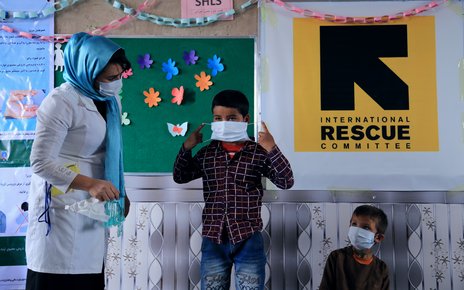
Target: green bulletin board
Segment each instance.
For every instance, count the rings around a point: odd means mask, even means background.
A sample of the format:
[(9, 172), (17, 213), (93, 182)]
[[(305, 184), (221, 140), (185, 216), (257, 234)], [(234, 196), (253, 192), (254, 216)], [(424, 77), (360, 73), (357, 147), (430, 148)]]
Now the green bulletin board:
[[(225, 89), (236, 89), (241, 91), (249, 98), (251, 123), (254, 116), (255, 38), (111, 38), (125, 49), (126, 54), (132, 65), (133, 75), (123, 80), (122, 99), (122, 111), (127, 113), (130, 124), (123, 126), (124, 157), (125, 173), (171, 173), (176, 155), (187, 136), (202, 123), (212, 121), (211, 102), (215, 94)], [(211, 76), (212, 86), (207, 90), (201, 91), (196, 85), (197, 81), (194, 76), (202, 72)], [(150, 108), (145, 102), (144, 90), (148, 92), (151, 87), (160, 93), (161, 102)], [(169, 58), (175, 61), (179, 71), (178, 75), (173, 76), (171, 80), (166, 80), (166, 74), (162, 69), (162, 64), (167, 63)], [(169, 133), (167, 124), (180, 125), (188, 121), (188, 129), (185, 136), (173, 136)], [(208, 66), (208, 59), (212, 59), (214, 55), (220, 58), (224, 68), (223, 72), (218, 72), (216, 76), (212, 76), (212, 71)], [(171, 89), (184, 86), (184, 101), (179, 105), (172, 103)], [(139, 57), (148, 53), (153, 63), (150, 68), (141, 69), (137, 61)], [(187, 65), (183, 58), (185, 52), (189, 52), (195, 49), (195, 55), (199, 57), (195, 64)], [(210, 126), (206, 125), (202, 130), (204, 140), (209, 139), (211, 134)], [(56, 74), (56, 84), (63, 82), (61, 73)], [(253, 126), (249, 126), (249, 135), (253, 136)], [(199, 143), (196, 150), (203, 146)]]

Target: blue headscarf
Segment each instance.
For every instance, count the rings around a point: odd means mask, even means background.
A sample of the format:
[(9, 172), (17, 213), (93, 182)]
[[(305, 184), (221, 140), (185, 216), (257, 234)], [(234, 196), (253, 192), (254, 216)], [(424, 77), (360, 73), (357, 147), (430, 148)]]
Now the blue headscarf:
[(105, 168), (105, 179), (111, 182), (120, 192), (120, 197), (118, 201), (107, 202), (105, 206), (106, 211), (110, 218), (106, 224), (107, 226), (120, 225), (124, 219), (124, 201), (125, 195), (123, 169), (121, 124), (121, 115), (117, 100), (118, 96), (110, 97), (106, 97), (99, 94), (94, 88), (94, 83), (98, 75), (103, 72), (109, 61), (115, 52), (122, 48), (118, 45), (110, 40), (102, 36), (92, 36), (84, 32), (80, 32), (72, 36), (64, 51), (64, 69), (63, 78), (75, 88), (79, 90), (83, 95), (97, 101), (104, 101), (106, 105), (106, 145)]

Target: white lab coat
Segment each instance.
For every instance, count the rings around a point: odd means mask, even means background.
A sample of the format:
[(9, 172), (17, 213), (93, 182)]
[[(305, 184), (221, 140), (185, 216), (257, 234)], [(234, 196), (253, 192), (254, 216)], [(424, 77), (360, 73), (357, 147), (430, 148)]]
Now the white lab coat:
[[(33, 271), (49, 273), (68, 274), (101, 273), (106, 252), (106, 230), (103, 223), (65, 209), (65, 205), (89, 198), (90, 194), (84, 191), (69, 189), (70, 184), (78, 173), (66, 168), (71, 165), (76, 165), (81, 174), (100, 179), (104, 178), (105, 141), (106, 123), (102, 117), (91, 99), (83, 95), (68, 83), (64, 83), (59, 87), (54, 89), (43, 101), (37, 113), (37, 122), (36, 135), (31, 154), (31, 165), (33, 173), (29, 195), (29, 225), (26, 237), (26, 247), (27, 267)], [(45, 180), (64, 193), (52, 197), (50, 211), (51, 231), (46, 237), (47, 226), (46, 222), (38, 222), (39, 216), (44, 212), (45, 198)]]

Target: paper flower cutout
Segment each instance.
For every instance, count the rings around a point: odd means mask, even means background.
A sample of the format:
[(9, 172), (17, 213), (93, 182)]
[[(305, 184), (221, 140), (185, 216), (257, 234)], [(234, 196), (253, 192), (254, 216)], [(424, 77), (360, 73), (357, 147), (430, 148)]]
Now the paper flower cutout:
[(137, 62), (139, 65), (141, 69), (148, 68), (150, 68), (153, 62), (154, 61), (150, 59), (150, 54), (146, 53), (148, 54), (142, 55), (144, 56), (140, 55), (138, 57)]
[(133, 72), (131, 67), (130, 69), (126, 70), (122, 73), (122, 78), (126, 79), (133, 75)]
[(179, 87), (181, 88), (173, 88), (171, 92), (171, 93), (173, 97), (171, 101), (173, 103), (177, 103), (177, 105), (180, 105), (182, 103), (183, 99), (184, 91), (184, 87), (182, 86)]
[(187, 65), (191, 65), (195, 64), (199, 57), (195, 55), (195, 50), (191, 50), (190, 52), (184, 51), (183, 59)]
[(221, 62), (221, 58), (214, 55), (212, 59), (208, 59), (208, 65), (207, 65), (212, 71), (212, 76), (216, 76), (218, 72), (222, 72), (224, 69), (224, 65), (219, 62)]
[(174, 125), (170, 123), (167, 123), (168, 129), (168, 130), (171, 134), (173, 137), (181, 135), (182, 136), (184, 136), (186, 134), (188, 127), (188, 122), (184, 122), (182, 125), (176, 124), (178, 125)]
[(124, 112), (121, 117), (121, 122), (122, 126), (129, 125), (131, 123), (130, 119), (127, 118), (128, 114), (127, 112)]
[(200, 91), (208, 90), (211, 85), (213, 85), (213, 83), (214, 82), (210, 81), (211, 77), (210, 75), (206, 75), (206, 73), (202, 71), (200, 74), (201, 75), (196, 75), (194, 76), (197, 81), (196, 86), (197, 87), (201, 90)]
[(171, 80), (173, 76), (173, 75), (177, 75), (179, 72), (178, 68), (175, 66), (176, 62), (171, 59), (168, 59), (167, 63), (162, 63), (162, 70), (167, 73), (166, 78), (167, 80)]
[(149, 92), (144, 91), (143, 93), (146, 97), (144, 101), (146, 103), (147, 103), (150, 108), (154, 106), (158, 106), (158, 103), (161, 102), (161, 98), (159, 98), (159, 92), (154, 90), (154, 88), (149, 88)]

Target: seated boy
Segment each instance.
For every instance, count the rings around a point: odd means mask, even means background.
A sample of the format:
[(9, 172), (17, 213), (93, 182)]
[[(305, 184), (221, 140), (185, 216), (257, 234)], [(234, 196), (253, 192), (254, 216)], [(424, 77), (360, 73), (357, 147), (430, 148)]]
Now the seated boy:
[(381, 209), (368, 205), (361, 205), (356, 208), (352, 215), (348, 235), (351, 245), (331, 252), (327, 259), (322, 279), (319, 290), (382, 290), (389, 289), (389, 275), (387, 265), (381, 260), (372, 254), (371, 248), (374, 244), (382, 242), (387, 226), (387, 216)]
[(175, 161), (173, 176), (175, 182), (184, 183), (202, 177), (205, 205), (202, 217), (203, 227), (202, 232), (201, 289), (229, 289), (232, 265), (235, 265), (235, 289), (264, 289), (265, 269), (266, 259), (261, 231), (263, 226), (261, 211), (263, 191), (262, 176), (268, 177), (278, 187), (284, 189), (290, 188), (294, 183), (292, 170), (289, 163), (275, 143), (273, 138), (263, 122), (263, 131), (259, 133), (258, 143), (251, 141), (247, 134), (249, 102), (244, 94), (235, 90), (224, 90), (215, 96), (212, 103), (213, 117), (211, 143), (201, 148), (196, 155), (192, 157), (192, 149), (202, 141), (201, 130), (204, 124), (197, 128), (185, 141)]

